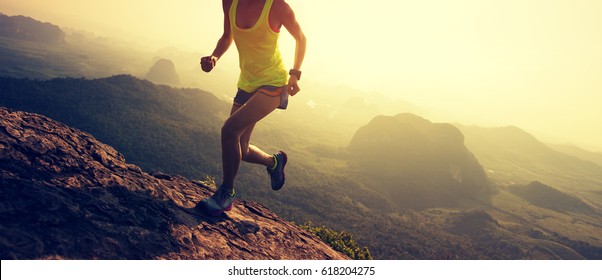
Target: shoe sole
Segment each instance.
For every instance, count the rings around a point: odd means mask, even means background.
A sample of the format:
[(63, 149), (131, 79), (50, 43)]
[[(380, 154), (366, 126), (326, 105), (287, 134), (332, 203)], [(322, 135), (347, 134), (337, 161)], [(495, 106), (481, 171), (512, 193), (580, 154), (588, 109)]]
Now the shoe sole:
[(279, 152), (284, 156), (284, 158), (282, 166), (282, 178), (283, 176), (282, 184), (281, 184), (276, 188), (272, 187), (273, 190), (275, 191), (280, 190), (283, 186), (285, 182), (285, 174), (284, 169), (287, 163), (288, 159), (288, 157), (286, 153), (282, 151)]
[(208, 213), (212, 216), (218, 216), (222, 214), (224, 212), (229, 211), (231, 210), (234, 203), (234, 202), (232, 203), (227, 207), (222, 210), (218, 211), (211, 211)]

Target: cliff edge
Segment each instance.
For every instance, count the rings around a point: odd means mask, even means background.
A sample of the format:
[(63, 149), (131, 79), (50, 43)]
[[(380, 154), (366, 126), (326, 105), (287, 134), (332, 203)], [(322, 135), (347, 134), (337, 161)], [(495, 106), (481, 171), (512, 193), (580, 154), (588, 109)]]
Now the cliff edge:
[(0, 258), (5, 259), (348, 259), (344, 255), (334, 250), (313, 235), (283, 220), (260, 204), (248, 201), (237, 201), (232, 211), (217, 217), (192, 214), (187, 210), (212, 192), (211, 187), (201, 182), (187, 180), (180, 176), (144, 173), (139, 167), (126, 163), (122, 155), (111, 147), (98, 141), (89, 134), (67, 126), (40, 115), (16, 111), (0, 107)]

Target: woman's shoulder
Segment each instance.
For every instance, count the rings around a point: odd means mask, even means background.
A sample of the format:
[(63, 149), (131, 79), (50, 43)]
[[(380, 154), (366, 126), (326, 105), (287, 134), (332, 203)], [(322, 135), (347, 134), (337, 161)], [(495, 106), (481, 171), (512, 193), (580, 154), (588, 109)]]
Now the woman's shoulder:
[(290, 13), (291, 9), (287, 2), (284, 0), (273, 0), (272, 9), (274, 9), (280, 13), (282, 14), (286, 14)]

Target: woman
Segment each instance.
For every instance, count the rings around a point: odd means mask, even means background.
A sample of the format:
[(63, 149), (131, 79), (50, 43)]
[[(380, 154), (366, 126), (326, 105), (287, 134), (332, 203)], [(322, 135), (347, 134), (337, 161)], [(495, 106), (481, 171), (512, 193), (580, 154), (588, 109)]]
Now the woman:
[[(223, 125), (221, 134), (223, 173), (223, 182), (212, 196), (204, 199), (199, 204), (215, 216), (230, 210), (235, 197), (234, 182), (241, 160), (266, 166), (271, 179), (272, 189), (279, 190), (284, 185), (285, 179), (284, 169), (287, 162), (287, 156), (283, 151), (270, 155), (249, 143), (255, 124), (277, 108), (286, 109), (289, 93), (292, 97), (299, 92), (298, 82), (301, 77), (300, 69), (305, 54), (306, 40), (293, 11), (284, 0), (223, 0), (224, 24), (224, 31), (212, 55), (201, 59), (202, 68), (206, 73), (212, 70), (221, 56), (227, 51), (234, 40), (239, 53), (239, 62), (241, 71), (238, 83), (238, 91), (235, 97), (230, 116)], [(283, 25), (296, 40), (294, 67), (286, 72), (278, 47), (279, 31)]]

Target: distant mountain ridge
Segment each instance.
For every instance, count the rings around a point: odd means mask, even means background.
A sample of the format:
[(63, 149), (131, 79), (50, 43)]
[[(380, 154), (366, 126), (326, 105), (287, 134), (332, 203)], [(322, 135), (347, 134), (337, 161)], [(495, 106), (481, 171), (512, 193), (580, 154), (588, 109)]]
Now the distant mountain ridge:
[(602, 167), (602, 152), (594, 152), (588, 151), (573, 145), (565, 144), (567, 145), (551, 144), (546, 144), (551, 148), (560, 152), (580, 158), (580, 159), (590, 161)]
[[(485, 128), (473, 126), (464, 126), (456, 125), (465, 136), (467, 146), (479, 159), (485, 168), (489, 170), (490, 175), (504, 184), (520, 183), (525, 184), (532, 181), (538, 181), (568, 190), (589, 192), (600, 188), (602, 184), (602, 167), (590, 161), (584, 160), (558, 151), (549, 147), (524, 130), (514, 127)], [(597, 195), (593, 191), (591, 195)]]
[(8, 16), (0, 13), (0, 36), (14, 38), (36, 42), (54, 44), (65, 43), (65, 33), (57, 26), (50, 23), (43, 23), (32, 18), (24, 16)]
[(228, 214), (217, 217), (189, 213), (188, 208), (212, 193), (211, 187), (203, 183), (188, 181), (182, 177), (163, 174), (148, 175), (135, 165), (126, 163), (122, 155), (111, 147), (99, 142), (90, 135), (39, 115), (0, 108), (0, 236), (0, 255), (2, 259), (234, 259), (348, 259), (344, 254), (335, 251), (315, 236), (283, 220), (263, 206), (255, 202), (239, 201)]

